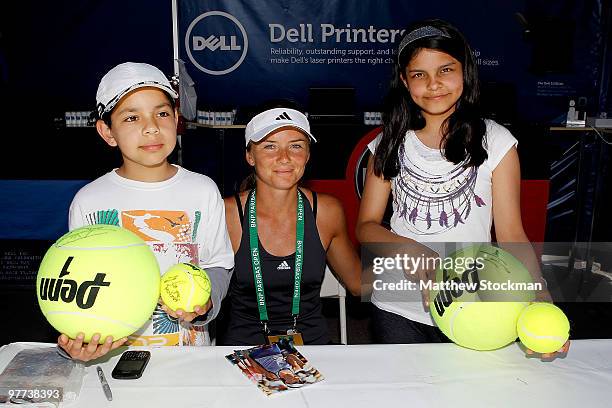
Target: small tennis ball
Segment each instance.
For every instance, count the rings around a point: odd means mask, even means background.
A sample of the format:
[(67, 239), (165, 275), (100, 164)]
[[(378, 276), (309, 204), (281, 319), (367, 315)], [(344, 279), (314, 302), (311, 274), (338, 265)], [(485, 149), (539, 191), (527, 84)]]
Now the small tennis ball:
[(173, 310), (181, 309), (187, 312), (193, 312), (196, 305), (202, 306), (206, 304), (210, 298), (211, 286), (207, 273), (202, 269), (195, 265), (188, 263), (179, 263), (169, 268), (161, 278), (160, 287), (161, 298), (168, 307)]
[(57, 240), (47, 251), (39, 268), (36, 284), (37, 295), (40, 308), (48, 322), (57, 330), (74, 339), (80, 331), (84, 333), (84, 341), (89, 342), (94, 333), (101, 333), (100, 344), (110, 335), (116, 340), (134, 333), (151, 317), (158, 301), (160, 276), (158, 264), (154, 254), (143, 240), (129, 230), (114, 225), (92, 225), (79, 228), (69, 232)]
[(561, 309), (554, 305), (549, 303), (533, 303), (524, 309), (519, 318), (517, 324), (517, 331), (522, 344), (532, 350), (541, 353), (550, 353), (560, 350), (568, 339), (570, 326), (567, 318)]

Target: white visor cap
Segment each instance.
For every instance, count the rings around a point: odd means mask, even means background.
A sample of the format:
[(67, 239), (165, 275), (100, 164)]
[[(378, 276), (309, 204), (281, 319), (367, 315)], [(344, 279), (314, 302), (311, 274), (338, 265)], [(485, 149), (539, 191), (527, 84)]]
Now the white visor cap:
[(290, 127), (298, 129), (311, 138), (315, 143), (316, 140), (310, 131), (310, 126), (307, 117), (302, 113), (296, 110), (287, 108), (274, 108), (265, 111), (257, 115), (246, 125), (245, 134), (245, 145), (248, 146), (249, 142), (259, 142), (275, 130), (285, 127)]

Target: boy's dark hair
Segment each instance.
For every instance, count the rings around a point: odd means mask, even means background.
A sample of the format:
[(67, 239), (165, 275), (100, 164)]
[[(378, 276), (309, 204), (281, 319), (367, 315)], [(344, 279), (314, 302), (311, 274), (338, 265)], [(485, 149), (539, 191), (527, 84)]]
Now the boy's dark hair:
[[(443, 135), (440, 146), (446, 159), (456, 164), (463, 163), (467, 167), (481, 165), (488, 156), (482, 142), (487, 129), (479, 108), (479, 86), (476, 62), (471, 48), (461, 33), (454, 27), (443, 20), (433, 19), (418, 22), (407, 28), (404, 40), (410, 35), (416, 38), (413, 42), (400, 41), (403, 46), (398, 54), (398, 61), (394, 66), (389, 90), (384, 103), (383, 116), (383, 134), (374, 158), (374, 173), (378, 176), (383, 175), (385, 179), (391, 179), (399, 174), (399, 165), (398, 152), (408, 130), (419, 130), (424, 128), (425, 122), (420, 108), (412, 99), (402, 80), (406, 75), (405, 70), (408, 63), (421, 49), (439, 50), (452, 56), (462, 64), (463, 76), (463, 92), (456, 104), (456, 109), (443, 123)], [(422, 37), (415, 35), (415, 30), (421, 30), (416, 32), (441, 32), (442, 35), (427, 35)]]
[[(115, 105), (112, 109), (101, 116), (99, 115), (97, 110), (94, 110), (92, 114), (94, 119), (94, 124), (96, 120), (101, 120), (110, 128), (112, 127), (112, 123), (111, 116), (115, 109), (116, 109), (117, 105)], [(168, 100), (173, 110), (176, 108), (176, 100), (170, 95), (165, 91), (161, 89), (158, 90), (162, 91)]]

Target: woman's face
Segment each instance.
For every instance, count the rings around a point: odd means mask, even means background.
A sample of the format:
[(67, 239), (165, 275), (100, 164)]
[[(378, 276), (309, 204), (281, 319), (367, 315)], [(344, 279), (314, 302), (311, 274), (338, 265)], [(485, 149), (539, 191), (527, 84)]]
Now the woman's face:
[(262, 182), (276, 188), (283, 189), (289, 189), (296, 185), (304, 174), (306, 164), (309, 159), (309, 137), (300, 131), (293, 128), (282, 128), (272, 133), (258, 143), (252, 143), (250, 148), (246, 153), (246, 158), (249, 164), (255, 167), (255, 171), (258, 181)]
[(434, 49), (421, 49), (409, 62), (405, 69), (402, 79), (413, 100), (421, 109), (424, 117), (433, 116), (440, 116), (444, 119), (454, 112), (457, 103), (463, 92), (463, 68), (461, 63), (449, 54)]

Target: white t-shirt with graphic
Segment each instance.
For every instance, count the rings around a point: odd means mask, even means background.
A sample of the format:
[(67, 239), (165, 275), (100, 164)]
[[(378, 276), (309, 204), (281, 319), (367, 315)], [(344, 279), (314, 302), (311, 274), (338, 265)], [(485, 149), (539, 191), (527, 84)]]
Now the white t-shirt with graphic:
[[(141, 182), (122, 177), (113, 170), (88, 184), (78, 191), (72, 202), (69, 213), (69, 230), (86, 225), (99, 224), (108, 224), (120, 226), (133, 232), (147, 242), (155, 255), (162, 275), (172, 265), (182, 262), (193, 263), (207, 270), (211, 283), (211, 296), (216, 314), (229, 285), (230, 271), (234, 264), (234, 256), (226, 226), (223, 200), (215, 183), (209, 177), (177, 167), (177, 173), (171, 178), (161, 182)], [(129, 338), (129, 345), (205, 345), (210, 343), (209, 331), (202, 325), (179, 322), (158, 308), (154, 312), (151, 320)]]
[[(443, 257), (444, 243), (490, 242), (492, 221), (492, 172), (512, 147), (516, 146), (518, 142), (506, 128), (491, 120), (486, 120), (486, 135), (482, 142), (489, 156), (478, 168), (469, 167), (465, 168), (460, 164), (456, 165), (445, 159), (439, 149), (433, 149), (423, 144), (412, 129), (408, 131), (398, 154), (400, 169), (399, 174), (391, 180), (393, 214), (390, 222), (392, 232), (428, 245)], [(420, 291), (411, 290), (403, 291), (387, 291), (373, 291), (372, 302), (380, 309), (400, 315), (414, 321), (434, 325), (431, 315), (423, 309)], [(385, 271), (385, 281), (398, 282), (405, 278), (403, 270)], [(373, 154), (381, 138), (380, 135), (367, 146)]]

